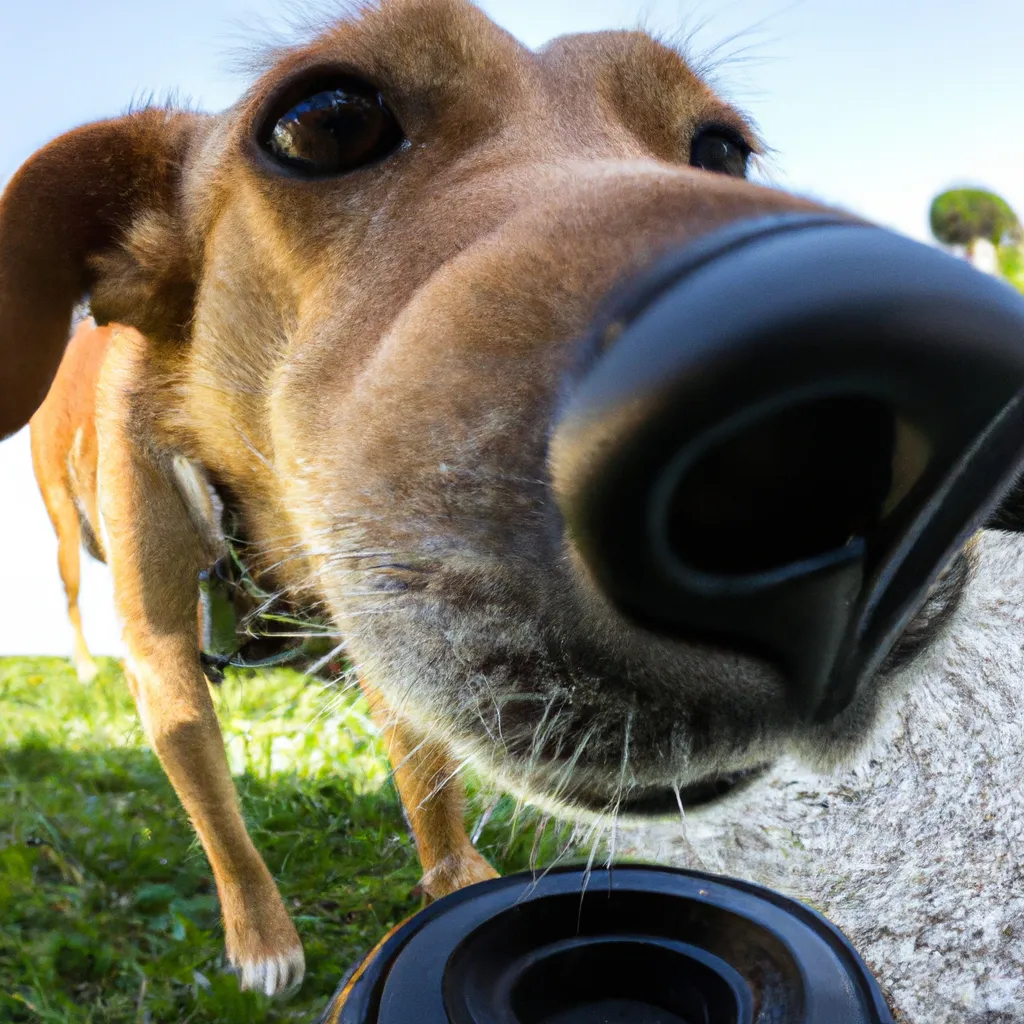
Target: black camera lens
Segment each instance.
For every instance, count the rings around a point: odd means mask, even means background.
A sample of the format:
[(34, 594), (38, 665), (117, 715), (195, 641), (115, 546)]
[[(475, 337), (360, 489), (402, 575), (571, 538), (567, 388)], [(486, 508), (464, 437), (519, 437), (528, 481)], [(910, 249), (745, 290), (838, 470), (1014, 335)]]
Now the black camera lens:
[(396, 930), (341, 988), (323, 1019), (326, 1024), (643, 1024), (893, 1024), (880, 989), (848, 941), (828, 920), (796, 901), (751, 884), (690, 871), (631, 866), (589, 873), (577, 868), (555, 869), (538, 879), (522, 874), (475, 885), (439, 901)]

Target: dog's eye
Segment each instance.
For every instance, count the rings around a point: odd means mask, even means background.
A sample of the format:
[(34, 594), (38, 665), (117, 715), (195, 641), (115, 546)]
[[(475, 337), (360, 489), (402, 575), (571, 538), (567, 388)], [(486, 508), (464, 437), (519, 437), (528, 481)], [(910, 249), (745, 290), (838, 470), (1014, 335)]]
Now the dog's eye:
[(343, 174), (383, 159), (396, 150), (404, 140), (403, 131), (378, 91), (368, 84), (355, 80), (349, 80), (323, 88), (308, 90), (297, 102), (292, 98), (282, 114), (280, 105), (268, 120), (260, 136), (260, 145), (277, 162), (305, 175), (319, 177)]
[(713, 127), (700, 129), (691, 142), (690, 165), (701, 169), (741, 178), (746, 176), (748, 161), (752, 150), (736, 133), (728, 129)]

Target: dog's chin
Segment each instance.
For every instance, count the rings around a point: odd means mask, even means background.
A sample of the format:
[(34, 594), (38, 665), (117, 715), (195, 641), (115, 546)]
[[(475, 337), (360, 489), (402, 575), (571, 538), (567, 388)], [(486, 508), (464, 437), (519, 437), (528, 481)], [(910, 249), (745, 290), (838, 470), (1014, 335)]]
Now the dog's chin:
[(652, 787), (634, 791), (620, 805), (620, 816), (628, 818), (650, 819), (671, 816), (678, 817), (680, 813), (706, 808), (736, 794), (749, 786), (768, 771), (770, 765), (766, 764), (706, 778), (679, 788), (678, 792), (674, 787)]
[(526, 797), (534, 805), (562, 817), (594, 821), (613, 817), (620, 822), (648, 822), (668, 818), (679, 819), (680, 815), (704, 810), (742, 791), (766, 774), (772, 764), (763, 763), (756, 766), (709, 776), (678, 788), (669, 784), (634, 787), (619, 798), (612, 794), (579, 788), (568, 797), (564, 794), (554, 801), (542, 792), (533, 791)]

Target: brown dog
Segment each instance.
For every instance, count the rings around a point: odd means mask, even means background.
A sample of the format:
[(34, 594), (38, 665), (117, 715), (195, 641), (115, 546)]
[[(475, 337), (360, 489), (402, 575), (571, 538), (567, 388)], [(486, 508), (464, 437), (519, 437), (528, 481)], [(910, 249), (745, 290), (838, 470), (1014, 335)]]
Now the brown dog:
[[(81, 545), (95, 560), (107, 560), (97, 531), (103, 523), (98, 512), (98, 453), (96, 403), (100, 371), (114, 335), (133, 330), (120, 325), (99, 327), (88, 317), (77, 324), (47, 397), (29, 423), (35, 476), (58, 540), (58, 567), (65, 590), (74, 639), (74, 661), (80, 682), (92, 682), (97, 670), (84, 638), (78, 601)], [(202, 509), (209, 550), (222, 553), (222, 560), (201, 586), (197, 614), (207, 675), (219, 682), (223, 664), (287, 663), (299, 668), (336, 672), (340, 659), (331, 656), (335, 645), (328, 636), (314, 635), (304, 641), (295, 640), (295, 625), (288, 623), (275, 625), (263, 612), (281, 613), (284, 596), (278, 596), (268, 608), (266, 596), (247, 592), (229, 555), (223, 534), (223, 509), (218, 510), (214, 495), (207, 495), (205, 483), (180, 461), (177, 468), (184, 486), (192, 488), (194, 507)]]
[[(742, 217), (816, 207), (743, 180), (758, 141), (744, 117), (719, 99), (678, 54), (640, 33), (609, 33), (559, 39), (537, 53), (525, 49), (464, 0), (389, 0), (282, 54), (237, 105), (218, 117), (152, 108), (70, 132), (39, 152), (16, 175), (0, 203), (0, 431), (18, 428), (36, 408), (61, 359), (71, 308), (86, 293), (98, 322), (132, 325), (114, 330), (96, 391), (98, 514), (82, 499), (78, 510), (95, 526), (113, 573), (131, 684), (145, 728), (208, 853), (222, 903), (229, 954), (245, 985), (276, 993), (303, 975), (302, 947), (272, 879), (244, 829), (197, 648), (197, 575), (222, 553), (210, 489), (241, 519), (261, 583), (330, 616), (381, 722), (421, 857), (426, 891), (435, 897), (494, 874), (465, 835), (459, 770), (467, 761), (521, 795), (569, 812), (626, 813), (674, 790), (691, 799), (711, 779), (734, 780), (790, 749), (824, 762), (854, 748), (869, 731), (888, 686), (883, 676), (837, 719), (810, 725), (793, 715), (777, 671), (749, 657), (650, 635), (618, 616), (582, 569), (555, 509), (560, 476), (547, 444), (563, 372), (607, 291), (662, 253)], [(61, 377), (64, 396), (92, 394), (73, 349)], [(940, 617), (925, 614), (917, 641)]]
[(95, 417), (95, 400), (99, 373), (113, 334), (111, 327), (98, 327), (90, 320), (82, 320), (70, 339), (58, 375), (45, 400), (30, 422), (31, 446), (34, 470), (45, 505), (58, 539), (58, 565), (67, 598), (68, 612), (74, 635), (74, 659), (79, 681), (91, 682), (97, 671), (83, 635), (78, 599), (80, 578), (80, 547), (84, 545), (93, 558), (105, 559), (95, 526), (99, 521), (96, 486), (98, 456)]

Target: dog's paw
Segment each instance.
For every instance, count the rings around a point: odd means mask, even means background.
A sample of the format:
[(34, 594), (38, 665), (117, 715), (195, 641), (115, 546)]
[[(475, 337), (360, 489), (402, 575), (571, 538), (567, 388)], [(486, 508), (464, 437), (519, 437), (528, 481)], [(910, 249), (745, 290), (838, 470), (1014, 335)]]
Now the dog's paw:
[(95, 680), (98, 674), (98, 668), (90, 657), (88, 660), (83, 659), (76, 661), (76, 672), (79, 683), (84, 684), (90, 684)]
[(279, 995), (300, 985), (304, 977), (305, 963), (303, 948), (297, 932), (276, 892), (273, 898), (257, 905), (258, 913), (251, 905), (245, 908), (239, 916), (225, 914), (227, 957), (242, 990), (260, 991), (269, 996)]
[(259, 991), (268, 996), (275, 996), (297, 988), (303, 980), (305, 969), (305, 961), (302, 946), (298, 943), (286, 952), (257, 959), (242, 959), (232, 964), (238, 976), (240, 989), (247, 991)]
[(436, 864), (421, 880), (419, 887), (429, 902), (435, 900), (467, 886), (490, 879), (500, 877), (498, 872), (471, 846), (462, 852), (448, 856)]

